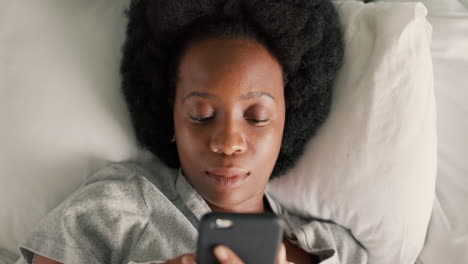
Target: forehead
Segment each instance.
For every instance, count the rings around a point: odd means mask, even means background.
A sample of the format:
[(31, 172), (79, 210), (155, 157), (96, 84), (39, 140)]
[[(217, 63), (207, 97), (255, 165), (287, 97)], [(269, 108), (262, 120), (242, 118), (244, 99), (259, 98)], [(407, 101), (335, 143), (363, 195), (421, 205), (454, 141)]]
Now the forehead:
[(245, 39), (223, 38), (213, 38), (193, 43), (188, 47), (180, 62), (178, 78), (177, 93), (181, 92), (183, 94), (195, 91), (208, 91), (226, 96), (230, 94), (242, 94), (252, 91), (263, 91), (279, 95), (283, 93), (283, 79), (281, 66), (271, 53), (262, 45), (252, 40)]

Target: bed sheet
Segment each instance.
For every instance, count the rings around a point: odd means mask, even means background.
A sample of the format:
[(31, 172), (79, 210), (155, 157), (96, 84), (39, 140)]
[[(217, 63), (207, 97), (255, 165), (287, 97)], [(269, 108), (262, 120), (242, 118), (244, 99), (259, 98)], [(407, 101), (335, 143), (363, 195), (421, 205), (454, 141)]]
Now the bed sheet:
[(126, 20), (122, 14), (129, 0), (95, 1), (83, 1), (69, 0), (65, 1), (47, 0), (36, 1), (0, 0), (0, 247), (20, 255), (17, 244), (42, 218), (75, 190), (89, 176), (109, 162), (116, 162), (130, 159), (138, 153), (123, 99), (116, 88), (120, 86), (119, 71), (120, 49), (124, 39)]
[(19, 256), (12, 252), (8, 250), (1, 248), (0, 249), (0, 264), (11, 264), (15, 262), (19, 257)]

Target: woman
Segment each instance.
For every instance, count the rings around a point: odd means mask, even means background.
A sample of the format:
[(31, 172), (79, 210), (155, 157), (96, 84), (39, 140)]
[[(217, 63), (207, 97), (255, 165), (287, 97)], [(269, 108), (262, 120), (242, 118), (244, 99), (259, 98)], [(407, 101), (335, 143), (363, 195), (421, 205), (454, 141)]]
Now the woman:
[[(139, 142), (173, 170), (161, 169), (156, 161), (116, 163), (96, 173), (76, 192), (50, 214), (19, 247), (29, 263), (195, 263), (196, 227), (202, 215), (211, 211), (247, 213), (273, 212), (282, 216), (287, 224), (282, 247), (277, 258), (279, 263), (366, 263), (366, 253), (347, 231), (337, 225), (293, 216), (265, 192), (268, 181), (285, 173), (301, 155), (305, 144), (325, 120), (329, 112), (333, 79), (341, 63), (343, 51), (338, 17), (329, 0), (254, 0), (236, 1), (140, 0), (132, 2), (128, 13), (129, 23), (122, 65), (123, 90)], [(213, 250), (220, 263), (242, 263), (233, 251), (221, 245)]]

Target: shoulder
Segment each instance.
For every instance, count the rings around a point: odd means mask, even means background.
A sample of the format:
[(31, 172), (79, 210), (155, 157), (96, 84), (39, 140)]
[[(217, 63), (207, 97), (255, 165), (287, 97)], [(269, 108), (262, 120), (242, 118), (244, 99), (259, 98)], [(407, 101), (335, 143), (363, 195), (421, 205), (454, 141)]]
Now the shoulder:
[(367, 259), (368, 257), (367, 252), (358, 240), (352, 235), (351, 231), (335, 223), (322, 222), (318, 222), (328, 231), (330, 239), (330, 243), (336, 248), (337, 255), (341, 263), (367, 263)]
[(297, 226), (295, 233), (299, 241), (311, 250), (321, 256), (322, 259), (332, 259), (336, 264), (354, 263), (358, 264), (367, 263), (367, 252), (350, 231), (338, 224), (328, 221), (313, 218), (305, 220), (303, 217), (300, 221), (304, 223), (300, 226)]
[(111, 216), (117, 217), (123, 214), (129, 214), (138, 215), (144, 217), (149, 215), (147, 201), (147, 197), (164, 199), (174, 194), (172, 186), (173, 176), (171, 171), (154, 171), (153, 164), (130, 162), (125, 162), (111, 163), (100, 169), (91, 176), (70, 196), (61, 204), (62, 217), (78, 219), (79, 215), (94, 213), (93, 215), (107, 218)]
[(27, 259), (31, 259), (33, 253), (45, 256), (51, 256), (63, 263), (86, 263), (107, 262), (111, 259), (123, 259), (139, 240), (145, 228), (149, 225), (151, 210), (147, 202), (159, 204), (163, 199), (167, 200), (165, 193), (172, 193), (171, 185), (172, 177), (169, 171), (152, 171), (151, 165), (132, 162), (122, 162), (120, 163), (112, 163), (100, 169), (91, 176), (71, 195), (45, 217), (41, 221), (20, 245), (23, 254)]
[(367, 263), (367, 253), (364, 248), (352, 234), (349, 230), (340, 225), (330, 221), (312, 217), (306, 217), (292, 211), (279, 203), (270, 195), (270, 202), (276, 214), (281, 216), (285, 222), (285, 234), (297, 242), (299, 246), (307, 251), (320, 257), (322, 261), (327, 260), (327, 263), (338, 263), (342, 264), (349, 263)]

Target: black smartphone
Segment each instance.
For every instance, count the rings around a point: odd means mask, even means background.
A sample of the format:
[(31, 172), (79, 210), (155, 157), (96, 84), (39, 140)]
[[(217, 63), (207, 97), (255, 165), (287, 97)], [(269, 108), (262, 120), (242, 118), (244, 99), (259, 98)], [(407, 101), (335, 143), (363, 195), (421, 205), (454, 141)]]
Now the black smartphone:
[(227, 246), (232, 250), (247, 264), (255, 264), (259, 263), (266, 264), (275, 264), (279, 248), (281, 244), (283, 235), (283, 227), (281, 218), (272, 213), (258, 214), (217, 213), (215, 212), (204, 215), (201, 220), (198, 228), (199, 234), (196, 254), (198, 263), (209, 264), (219, 263), (214, 255), (213, 251), (216, 246), (221, 244)]

